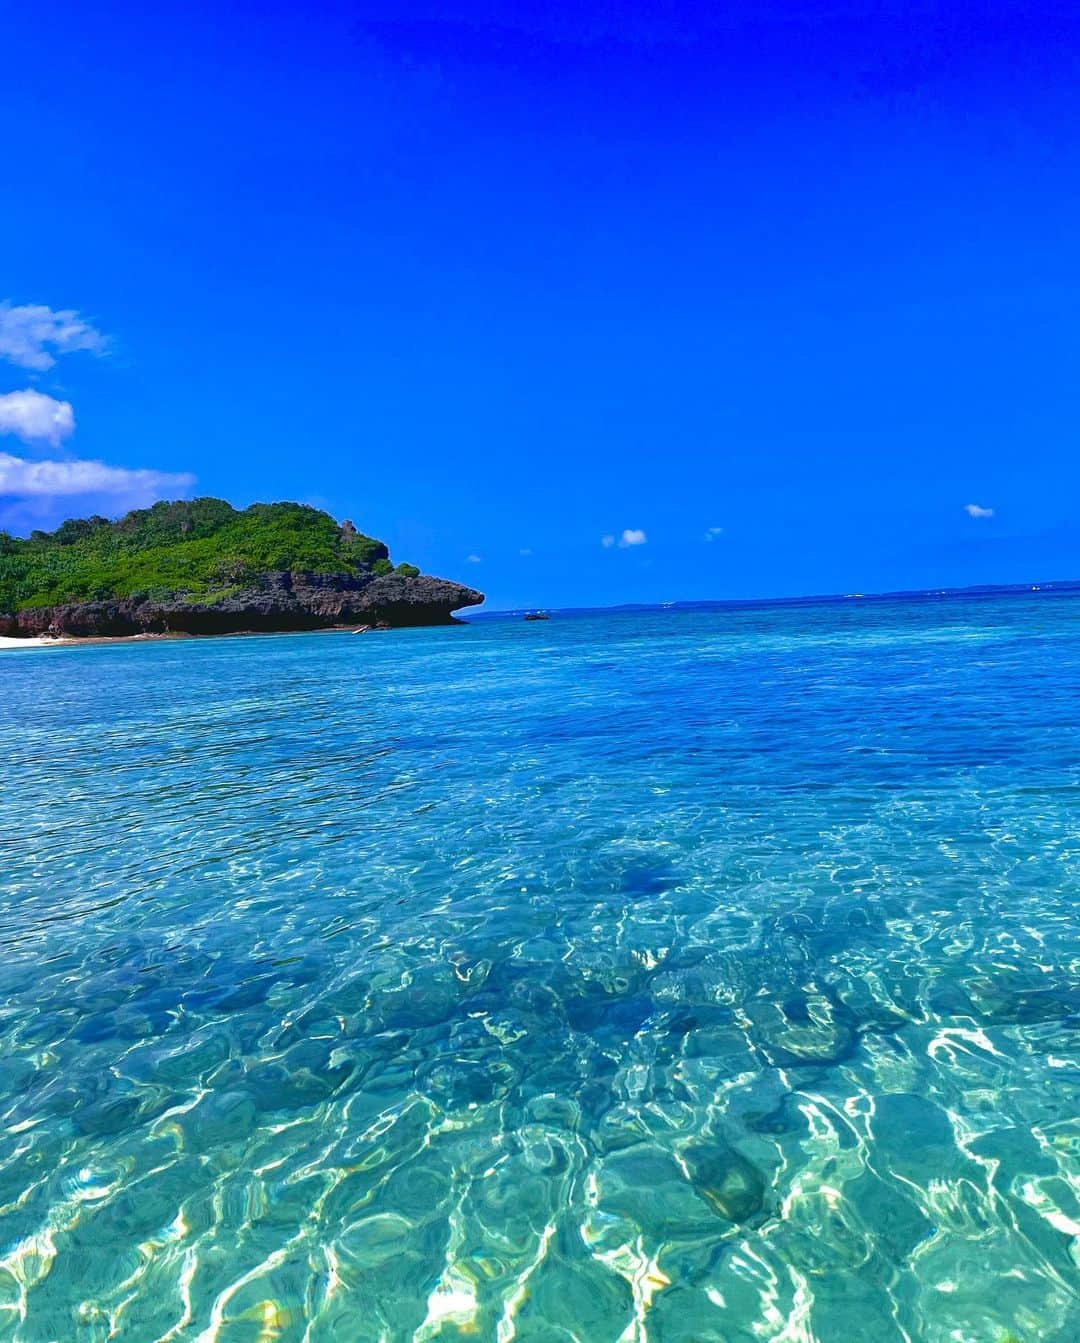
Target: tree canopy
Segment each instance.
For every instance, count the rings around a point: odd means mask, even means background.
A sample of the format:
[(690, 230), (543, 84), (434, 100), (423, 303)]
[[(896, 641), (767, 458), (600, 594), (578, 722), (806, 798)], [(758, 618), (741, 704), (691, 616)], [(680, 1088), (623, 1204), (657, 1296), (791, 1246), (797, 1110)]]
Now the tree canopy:
[[(99, 516), (66, 521), (53, 532), (34, 531), (26, 540), (0, 532), (0, 612), (111, 598), (167, 599), (179, 597), (210, 603), (256, 582), (262, 574), (277, 571), (304, 572), (359, 577), (391, 571), (386, 544), (360, 533), (348, 521), (340, 526), (329, 514), (308, 505), (287, 502), (256, 504), (239, 511), (223, 500), (207, 497), (187, 501), (161, 502), (111, 521)], [(400, 572), (415, 572), (414, 566), (400, 565)]]

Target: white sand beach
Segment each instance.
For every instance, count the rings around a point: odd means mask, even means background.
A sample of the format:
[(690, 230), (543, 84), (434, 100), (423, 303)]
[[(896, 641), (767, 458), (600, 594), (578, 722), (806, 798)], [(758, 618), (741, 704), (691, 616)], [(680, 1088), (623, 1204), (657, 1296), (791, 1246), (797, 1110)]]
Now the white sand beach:
[(0, 636), (0, 650), (11, 649), (21, 649), (41, 647), (63, 646), (71, 642), (70, 640), (44, 637), (34, 637), (16, 638), (4, 636)]

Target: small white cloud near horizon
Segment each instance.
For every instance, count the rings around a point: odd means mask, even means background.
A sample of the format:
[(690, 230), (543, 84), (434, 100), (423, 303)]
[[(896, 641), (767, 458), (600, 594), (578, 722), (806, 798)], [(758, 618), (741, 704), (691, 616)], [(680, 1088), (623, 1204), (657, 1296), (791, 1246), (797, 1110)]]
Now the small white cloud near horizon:
[(41, 304), (16, 306), (6, 301), (0, 304), (0, 358), (18, 367), (44, 372), (55, 365), (57, 356), (78, 351), (101, 355), (107, 351), (106, 337), (72, 310), (55, 310)]
[(55, 447), (74, 432), (75, 424), (73, 409), (69, 402), (58, 400), (30, 388), (0, 395), (0, 434), (12, 434), (27, 443), (38, 441), (47, 443)]
[(968, 503), (964, 507), (966, 513), (973, 519), (984, 519), (994, 517), (994, 507), (985, 507), (975, 503)]
[(195, 484), (195, 477), (189, 473), (167, 473), (154, 470), (113, 467), (101, 462), (88, 460), (59, 461), (55, 460), (33, 461), (0, 452), (0, 497), (45, 499), (86, 495), (108, 496), (123, 508), (142, 507), (163, 498), (185, 493)]
[(469, 554), (466, 558), (466, 562), (471, 563), (482, 563), (482, 557), (476, 554)]
[(708, 528), (704, 534), (703, 539), (707, 542), (714, 542), (724, 531), (723, 527), (718, 526), (714, 526)]
[(644, 530), (627, 528), (617, 537), (613, 534), (607, 534), (601, 537), (601, 545), (605, 548), (611, 548), (615, 546), (623, 549), (644, 544), (648, 541)]

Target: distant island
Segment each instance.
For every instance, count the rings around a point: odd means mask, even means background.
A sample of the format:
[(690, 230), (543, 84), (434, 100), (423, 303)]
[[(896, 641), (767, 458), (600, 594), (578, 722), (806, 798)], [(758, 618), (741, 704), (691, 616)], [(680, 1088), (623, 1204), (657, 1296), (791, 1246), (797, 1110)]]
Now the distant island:
[(413, 564), (392, 565), (386, 545), (314, 507), (286, 502), (254, 505), (239, 511), (223, 500), (208, 497), (156, 504), (113, 521), (100, 516), (66, 521), (53, 532), (35, 531), (25, 540), (0, 532), (0, 637), (118, 637), (145, 634), (210, 634), (307, 630), (348, 625), (409, 626), (453, 623), (455, 610), (483, 602), (483, 594), (464, 585), (423, 575)]

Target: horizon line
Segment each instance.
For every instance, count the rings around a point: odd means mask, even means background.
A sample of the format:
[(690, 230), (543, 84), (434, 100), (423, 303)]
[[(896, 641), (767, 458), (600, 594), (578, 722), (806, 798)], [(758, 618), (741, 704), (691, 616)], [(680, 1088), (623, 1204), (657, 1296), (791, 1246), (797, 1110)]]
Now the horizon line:
[(1036, 582), (977, 584), (955, 587), (937, 587), (921, 589), (902, 589), (868, 593), (857, 592), (792, 595), (773, 597), (679, 599), (660, 602), (634, 602), (592, 606), (545, 606), (532, 604), (500, 609), (462, 608), (472, 618), (479, 616), (488, 617), (515, 616), (538, 611), (563, 614), (606, 612), (654, 611), (705, 607), (752, 607), (801, 604), (838, 603), (858, 601), (878, 602), (903, 599), (1014, 595), (1046, 592), (1060, 594), (1080, 590), (1080, 579), (1055, 579)]

